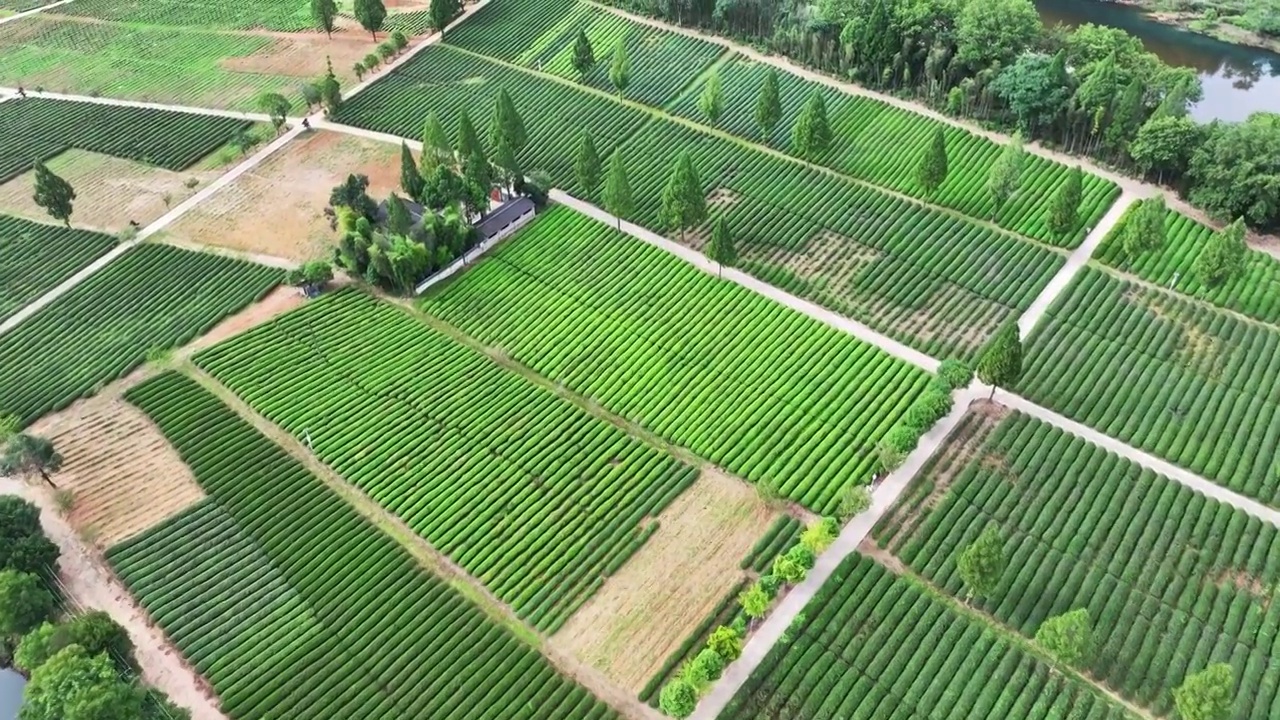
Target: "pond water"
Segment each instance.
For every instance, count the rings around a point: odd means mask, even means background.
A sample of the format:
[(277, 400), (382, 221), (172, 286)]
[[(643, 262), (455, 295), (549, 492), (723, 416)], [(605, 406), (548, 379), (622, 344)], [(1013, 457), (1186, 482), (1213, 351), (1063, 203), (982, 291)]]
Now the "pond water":
[(1204, 97), (1190, 112), (1198, 120), (1243, 120), (1256, 111), (1280, 112), (1280, 55), (1265, 50), (1232, 44), (1151, 20), (1139, 10), (1127, 5), (1096, 0), (1034, 0), (1044, 23), (1048, 26), (1058, 23), (1071, 27), (1089, 23), (1120, 28), (1139, 38), (1147, 49), (1168, 64), (1195, 68), (1199, 71)]
[(16, 720), (21, 706), (23, 689), (26, 682), (21, 675), (10, 669), (0, 668), (0, 720)]

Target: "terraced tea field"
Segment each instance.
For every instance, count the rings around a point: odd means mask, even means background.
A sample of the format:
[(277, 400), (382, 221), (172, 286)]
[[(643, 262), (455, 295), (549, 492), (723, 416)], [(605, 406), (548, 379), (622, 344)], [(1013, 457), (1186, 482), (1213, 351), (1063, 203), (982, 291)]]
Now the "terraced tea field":
[(802, 626), (792, 629), (790, 643), (778, 643), (720, 716), (724, 720), (762, 720), (783, 717), (896, 718), (937, 717), (984, 717), (1020, 720), (1067, 717), (1095, 720), (1121, 720), (1135, 717), (1083, 682), (1062, 674), (953, 604), (939, 600), (913, 582), (898, 577), (867, 558), (853, 554), (842, 563), (808, 607)]
[[(489, 62), (445, 46), (433, 46), (344, 106), (338, 119), (357, 126), (417, 138), (427, 112), (437, 110), (448, 133), (454, 134), (463, 109), (477, 122), (486, 121), (498, 88), (506, 88), (525, 117), (530, 141), (520, 160), (526, 170), (546, 170), (557, 185), (581, 197), (598, 200), (598, 192), (577, 187), (572, 167), (579, 129), (589, 129), (603, 157), (620, 146), (638, 208), (629, 218), (660, 232), (659, 201), (676, 150), (689, 150), (713, 209), (726, 213), (738, 241), (746, 269), (769, 282), (855, 318), (935, 356), (974, 356), (982, 340), (1001, 323), (1025, 310), (1064, 261), (1058, 254), (949, 214), (911, 203), (835, 175), (618, 104), (611, 100)], [(696, 233), (686, 240), (696, 245), (701, 240)]]
[(73, 3), (58, 9), (59, 13), (115, 22), (124, 22), (142, 25), (173, 26), (227, 30), (262, 29), (289, 32), (315, 29), (307, 4), (275, 2), (271, 0), (245, 0), (241, 2), (229, 3), (206, 0), (168, 0), (164, 2), (140, 4), (129, 0), (77, 0)]
[(657, 529), (652, 519), (695, 479), (697, 472), (511, 373), (393, 307), (356, 292), (343, 292), (323, 299), (196, 356), (196, 362), (273, 421), (297, 436), (308, 436), (315, 454), (463, 567), (537, 627), (552, 632)]
[(115, 244), (115, 238), (104, 234), (39, 223), (0, 214), (0, 320), (5, 319), (111, 249)]
[(568, 210), (557, 207), (439, 293), (421, 303), (426, 310), (556, 382), (751, 481), (775, 483), (780, 493), (820, 512), (831, 512), (843, 487), (869, 479), (876, 461), (874, 447), (928, 382), (927, 374), (851, 337), (731, 283), (709, 276), (664, 252)]
[(232, 259), (182, 250), (170, 246), (143, 244), (131, 250), (10, 331), (0, 336), (0, 385), (0, 410), (16, 415), (24, 424), (96, 391), (102, 385), (125, 374), (143, 362), (149, 351), (174, 348), (210, 329), (225, 316), (264, 296), (281, 279), (281, 271)]
[(252, 124), (248, 121), (170, 111), (123, 107), (39, 98), (0, 102), (0, 136), (6, 139), (0, 150), (0, 183), (31, 169), (34, 159), (46, 160), (70, 148), (101, 153), (177, 171), (186, 169), (224, 144)]
[(1229, 662), (1239, 683), (1230, 717), (1261, 720), (1280, 713), (1280, 669), (1270, 662), (1272, 640), (1280, 630), (1280, 609), (1274, 608), (1270, 591), (1280, 579), (1280, 544), (1277, 528), (1026, 416), (1015, 413), (1000, 421), (984, 415), (969, 415), (953, 440), (915, 481), (899, 506), (877, 527), (877, 538), (930, 583), (960, 598), (965, 593), (954, 560), (990, 521), (999, 524), (1005, 536), (1008, 567), (993, 598), (973, 602), (1005, 624), (1031, 638), (1046, 618), (1086, 607), (1098, 642), (1088, 671), (1127, 698), (1165, 716), (1173, 711), (1171, 692), (1187, 675), (1215, 662)]
[(1203, 304), (1117, 278), (1098, 270), (1083, 269), (1030, 338), (1019, 391), (1033, 400), (1273, 506), (1280, 505), (1280, 393), (1280, 330), (1232, 317)]
[(1214, 233), (1213, 229), (1178, 212), (1169, 210), (1166, 217), (1166, 234), (1162, 248), (1145, 253), (1135, 260), (1128, 258), (1121, 241), (1126, 224), (1141, 203), (1135, 203), (1104, 240), (1095, 257), (1103, 263), (1161, 285), (1272, 324), (1280, 324), (1280, 260), (1260, 251), (1248, 251), (1244, 273), (1218, 287), (1208, 288), (1200, 282), (1194, 270), (1197, 257)]
[(424, 571), (400, 545), (368, 522), (294, 460), (189, 379), (170, 372), (133, 389), (127, 397), (154, 420), (190, 467), (209, 498), (155, 529), (111, 549), (107, 556), (123, 580), (183, 653), (212, 684), (230, 717), (246, 720), (312, 720), (318, 717), (373, 718), (572, 718), (612, 720), (617, 714), (557, 672), (546, 660), (434, 576)]
[[(1121, 193), (1116, 183), (1086, 173), (1078, 228), (1065, 237), (1054, 236), (1046, 224), (1047, 201), (1069, 173), (1068, 167), (1031, 154), (1027, 157), (1019, 190), (998, 214), (986, 188), (989, 171), (1002, 147), (979, 135), (871, 98), (847, 94), (823, 84), (784, 72), (778, 74), (783, 116), (769, 139), (763, 138), (754, 118), (756, 99), (769, 66), (739, 56), (719, 69), (726, 112), (714, 125), (755, 142), (764, 141), (778, 150), (790, 151), (791, 131), (806, 100), (815, 92), (823, 94), (835, 142), (820, 162), (843, 173), (983, 219), (994, 218), (1001, 226), (1049, 244), (1076, 247)], [(914, 175), (922, 153), (939, 127), (945, 131), (950, 171), (941, 187), (932, 195), (919, 185)], [(673, 112), (699, 122), (708, 122), (696, 107), (705, 79), (689, 88), (673, 107)]]

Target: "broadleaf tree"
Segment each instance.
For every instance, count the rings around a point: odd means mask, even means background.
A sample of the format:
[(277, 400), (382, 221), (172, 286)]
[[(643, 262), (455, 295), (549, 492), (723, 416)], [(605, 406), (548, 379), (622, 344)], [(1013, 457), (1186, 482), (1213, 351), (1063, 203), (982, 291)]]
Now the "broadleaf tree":
[(1087, 608), (1080, 608), (1046, 619), (1035, 633), (1035, 641), (1062, 664), (1074, 667), (1081, 667), (1089, 664), (1095, 641)]
[(35, 177), (34, 182), (34, 202), (48, 213), (52, 217), (63, 222), (66, 226), (70, 227), (69, 220), (73, 212), (73, 208), (76, 192), (68, 182), (48, 169), (43, 160), (37, 160), (34, 164)]
[(432, 0), (428, 10), (431, 27), (442, 34), (451, 21), (462, 12), (462, 5), (461, 0)]
[(1220, 662), (1210, 665), (1199, 672), (1187, 675), (1182, 684), (1172, 692), (1180, 720), (1226, 720), (1230, 715), (1234, 686), (1234, 679), (1231, 665)]
[(0, 475), (21, 475), (38, 474), (51, 487), (56, 487), (49, 474), (58, 471), (61, 467), (63, 458), (56, 450), (52, 442), (46, 438), (22, 433), (9, 436), (0, 447)]
[(1135, 206), (1122, 231), (1122, 245), (1128, 258), (1132, 261), (1146, 251), (1158, 249), (1164, 243), (1167, 212), (1163, 195), (1159, 195), (1155, 198), (1142, 201)]
[(335, 0), (311, 0), (311, 10), (312, 16), (321, 29), (325, 31), (327, 36), (331, 38), (332, 33), (336, 26), (336, 20), (338, 13), (338, 8)]
[(370, 32), (376, 42), (377, 34), (386, 18), (387, 12), (382, 0), (353, 0), (353, 14), (364, 29)]

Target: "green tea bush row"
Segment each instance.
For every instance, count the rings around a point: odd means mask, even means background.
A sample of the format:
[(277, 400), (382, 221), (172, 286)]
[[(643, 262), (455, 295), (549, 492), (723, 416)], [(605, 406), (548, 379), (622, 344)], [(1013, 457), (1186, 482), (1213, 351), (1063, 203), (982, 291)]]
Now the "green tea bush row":
[(775, 557), (784, 551), (798, 540), (803, 529), (801, 522), (793, 517), (785, 514), (779, 516), (766, 533), (756, 544), (740, 564), (741, 569), (751, 569), (758, 573), (763, 572), (769, 567)]
[(130, 250), (0, 338), (0, 411), (14, 414), (25, 424), (97, 391), (101, 385), (122, 376), (142, 363), (150, 350), (175, 348), (208, 331), (226, 316), (265, 296), (282, 278), (279, 270), (225, 257), (184, 250), (167, 245), (144, 244)]
[(1134, 260), (1124, 252), (1122, 239), (1125, 226), (1144, 200), (1134, 203), (1104, 240), (1095, 256), (1100, 261), (1160, 285), (1272, 324), (1280, 324), (1280, 260), (1260, 251), (1247, 252), (1244, 273), (1216, 287), (1210, 288), (1201, 283), (1194, 268), (1197, 257), (1214, 233), (1212, 228), (1176, 211), (1168, 210), (1166, 217), (1166, 232), (1163, 246), (1144, 253)]
[(1217, 481), (1234, 490), (1274, 506), (1280, 502), (1280, 362), (1280, 329), (1236, 318), (1203, 303), (1119, 279), (1103, 271), (1085, 269), (1058, 300), (1029, 340), (1019, 391), (1031, 399), (1101, 431)]
[(1070, 717), (1085, 720), (1130, 720), (1132, 715), (1085, 684), (1056, 671), (980, 621), (958, 612), (911, 581), (895, 576), (871, 560), (856, 554), (846, 558), (803, 612), (804, 620), (789, 644), (777, 643), (719, 717), (725, 720), (761, 720), (785, 717), (808, 718), (886, 718), (975, 717), (1029, 720)]
[(112, 236), (101, 233), (33, 222), (12, 216), (0, 215), (0, 320), (10, 316), (112, 248), (116, 241)]
[[(993, 599), (975, 601), (999, 620), (1031, 638), (1045, 619), (1081, 608), (1089, 610), (1097, 649), (1086, 669), (1116, 691), (1163, 716), (1173, 710), (1171, 692), (1186, 676), (1213, 662), (1229, 662), (1239, 683), (1232, 718), (1270, 718), (1280, 711), (1280, 668), (1270, 661), (1280, 640), (1280, 609), (1272, 599), (1280, 577), (1280, 538), (1276, 527), (1202, 495), (1069, 434), (1019, 413), (1000, 423), (965, 465), (948, 469), (954, 480), (939, 497), (914, 509), (923, 515), (911, 533), (893, 539), (893, 550), (905, 563), (938, 587), (959, 597), (966, 591), (956, 569), (956, 556), (992, 521), (1008, 536), (1008, 566)], [(931, 483), (939, 476), (928, 471), (916, 483)]]
[(152, 418), (192, 470), (208, 498), (189, 510), (109, 550), (108, 558), (121, 578), (184, 654), (212, 683), (228, 716), (237, 720), (312, 720), (323, 717), (369, 720), (388, 718), (471, 719), (485, 717), (525, 720), (550, 717), (613, 720), (617, 714), (557, 672), (542, 656), (418, 564), (403, 547), (366, 520), (292, 458), (188, 378), (168, 372), (130, 390), (126, 397)]
[(488, 345), (494, 346), (546, 377), (753, 482), (768, 481), (783, 495), (825, 514), (833, 511), (842, 488), (872, 474), (876, 443), (931, 381), (929, 375), (863, 342), (746, 289), (699, 271), (669, 254), (561, 206), (551, 210), (439, 294), (424, 300), (421, 307)]
[(138, 24), (226, 30), (262, 29), (289, 32), (318, 29), (318, 25), (312, 18), (307, 4), (283, 3), (273, 0), (242, 0), (232, 3), (197, 0), (169, 0), (162, 2), (141, 4), (128, 0), (80, 0), (58, 9), (62, 14)]
[(195, 361), (273, 422), (310, 442), (315, 454), (473, 575), (533, 625), (552, 633), (657, 529), (652, 519), (696, 478), (697, 471), (506, 370), (395, 307), (354, 291), (337, 292), (195, 356)]
[(0, 183), (31, 169), (34, 159), (46, 160), (70, 148), (110, 155), (177, 171), (183, 170), (228, 142), (233, 136), (251, 125), (249, 121), (164, 110), (113, 106), (34, 97), (0, 104), (0, 136), (5, 140), (0, 146)]

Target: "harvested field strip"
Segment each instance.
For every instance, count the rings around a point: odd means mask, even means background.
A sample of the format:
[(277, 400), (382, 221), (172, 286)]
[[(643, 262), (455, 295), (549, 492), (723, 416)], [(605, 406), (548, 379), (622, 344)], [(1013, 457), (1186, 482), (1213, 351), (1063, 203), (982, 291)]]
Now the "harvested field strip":
[(150, 351), (172, 349), (210, 329), (225, 316), (261, 298), (280, 281), (281, 271), (237, 260), (182, 250), (168, 246), (144, 244), (132, 249), (0, 338), (0, 411), (15, 414), (23, 424), (95, 392), (101, 385), (122, 376), (144, 361)]
[(298, 437), (306, 437), (318, 457), (472, 574), (534, 626), (552, 633), (658, 529), (651, 519), (694, 481), (697, 471), (594, 418), (431, 329), (401, 310), (351, 290), (334, 294), (195, 356), (196, 362), (270, 420)]
[(845, 559), (808, 607), (790, 643), (776, 645), (721, 715), (722, 720), (763, 720), (784, 717), (902, 718), (971, 717), (1031, 720), (1067, 716), (1084, 720), (1132, 720), (1132, 715), (1078, 679), (1058, 672), (987, 626), (906, 579), (897, 577), (866, 557), (855, 554)]
[(843, 487), (869, 480), (876, 459), (874, 447), (928, 382), (929, 375), (839, 331), (731, 283), (706, 275), (667, 253), (564, 208), (555, 208), (445, 289), (422, 303), (422, 308), (547, 377), (752, 482), (771, 481), (782, 494), (821, 512), (830, 511)]
[(34, 222), (0, 214), (0, 320), (8, 317), (111, 249), (117, 240), (109, 235)]
[[(965, 593), (954, 562), (957, 554), (991, 522), (1005, 532), (1008, 568), (993, 598), (975, 604), (1030, 638), (1046, 618), (1087, 607), (1099, 645), (1088, 671), (1124, 696), (1164, 716), (1173, 712), (1172, 691), (1187, 675), (1217, 661), (1231, 664), (1238, 683), (1230, 718), (1274, 718), (1280, 711), (1280, 668), (1270, 661), (1280, 629), (1280, 603), (1273, 602), (1280, 577), (1280, 539), (1277, 528), (1197, 493), (1028, 416), (1017, 414), (999, 422), (978, 453), (959, 468), (956, 479), (913, 531), (894, 538), (894, 551), (915, 571), (957, 598)], [(915, 482), (931, 483), (928, 473)]]
[(133, 389), (127, 397), (151, 416), (190, 466), (211, 498), (158, 528), (112, 549), (108, 556), (126, 584), (218, 692), (229, 715), (237, 720), (312, 720), (321, 716), (369, 720), (384, 718), (509, 718), (516, 720), (551, 718), (616, 719), (614, 711), (557, 673), (546, 660), (414, 562), (408, 552), (369, 523), (285, 453), (188, 378), (170, 372)]

